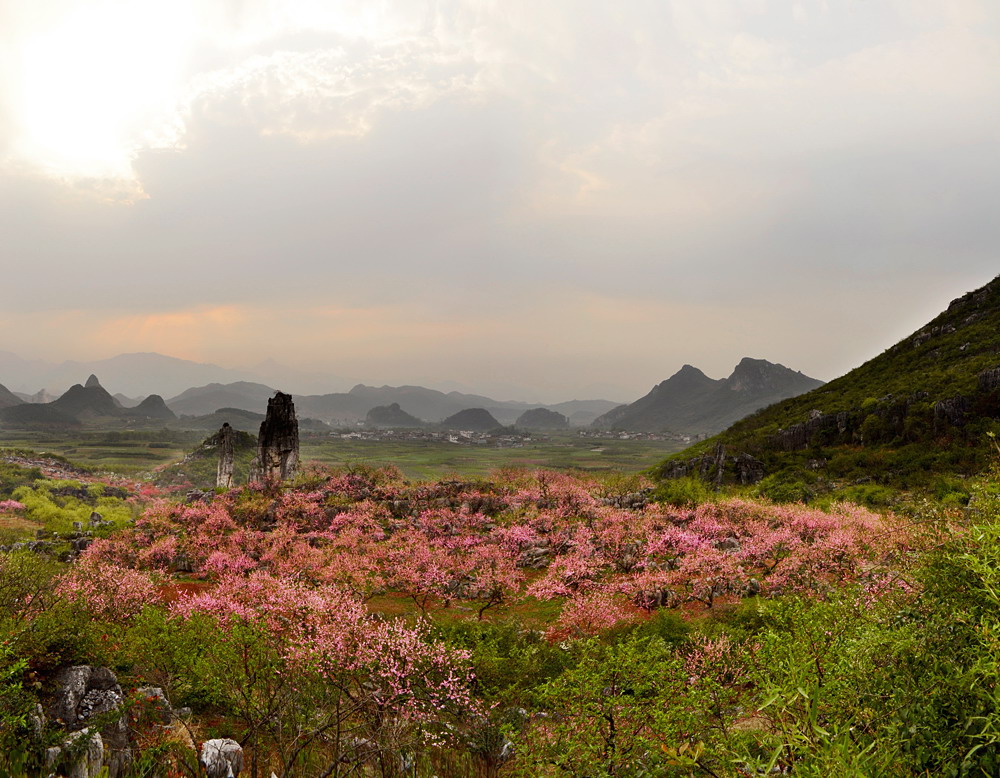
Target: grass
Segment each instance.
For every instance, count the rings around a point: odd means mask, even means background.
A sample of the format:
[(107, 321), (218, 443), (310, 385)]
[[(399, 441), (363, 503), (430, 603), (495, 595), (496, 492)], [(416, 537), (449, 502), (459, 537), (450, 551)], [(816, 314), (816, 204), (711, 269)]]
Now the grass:
[(182, 433), (150, 430), (130, 432), (106, 432), (90, 431), (60, 432), (0, 431), (0, 448), (24, 449), (60, 455), (83, 467), (129, 475), (147, 472), (157, 466), (181, 458), (205, 437), (200, 433)]
[[(598, 474), (618, 471), (637, 472), (650, 467), (682, 448), (682, 444), (668, 440), (628, 440), (582, 437), (574, 432), (564, 432), (536, 438), (520, 447), (509, 448), (419, 440), (379, 441), (346, 440), (330, 435), (303, 435), (300, 442), (301, 460), (331, 467), (393, 465), (411, 480), (437, 480), (451, 478), (481, 478), (500, 468), (511, 467), (559, 469)], [(179, 432), (167, 430), (83, 431), (61, 432), (0, 431), (0, 448), (19, 449), (60, 455), (80, 466), (97, 471), (107, 471), (130, 476), (141, 476), (162, 465), (179, 461), (201, 444), (206, 436), (200, 432)], [(206, 487), (215, 484), (215, 459), (213, 454), (208, 462), (187, 464), (183, 469), (194, 485)]]
[(673, 441), (598, 439), (564, 433), (533, 441), (517, 448), (502, 448), (431, 441), (361, 441), (319, 436), (302, 438), (301, 457), (304, 462), (313, 461), (332, 467), (364, 464), (373, 466), (394, 465), (408, 478), (416, 480), (434, 480), (456, 476), (464, 478), (485, 477), (498, 468), (509, 467), (560, 469), (599, 473), (615, 471), (638, 471), (652, 466), (669, 454), (680, 450), (681, 445)]

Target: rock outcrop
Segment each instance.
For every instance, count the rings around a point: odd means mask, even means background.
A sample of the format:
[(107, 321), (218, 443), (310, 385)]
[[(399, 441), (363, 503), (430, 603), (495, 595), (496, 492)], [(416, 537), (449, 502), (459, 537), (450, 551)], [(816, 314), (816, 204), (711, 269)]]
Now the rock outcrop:
[(740, 453), (734, 456), (727, 456), (726, 446), (717, 445), (712, 453), (682, 461), (669, 461), (662, 466), (661, 475), (665, 478), (680, 478), (688, 476), (697, 476), (718, 486), (728, 483), (750, 485), (761, 481), (766, 473), (764, 463), (746, 453)]
[(226, 738), (208, 740), (204, 742), (199, 760), (209, 778), (237, 778), (244, 767), (244, 756), (241, 746), (234, 740)]
[(290, 479), (297, 472), (299, 457), (299, 440), (298, 423), (291, 395), (278, 391), (268, 402), (266, 417), (259, 427), (257, 455), (251, 464), (249, 481), (253, 483), (278, 482)]
[(47, 748), (44, 755), (44, 763), (47, 771), (54, 775), (70, 778), (97, 778), (102, 772), (105, 753), (104, 743), (100, 733), (84, 728), (68, 735), (61, 745)]
[(985, 393), (995, 391), (1000, 388), (1000, 367), (996, 367), (982, 372), (978, 375), (978, 383), (980, 391)]
[(235, 441), (232, 427), (226, 421), (218, 433), (219, 449), (219, 459), (216, 486), (227, 489), (233, 488), (233, 475), (235, 463)]
[[(128, 729), (124, 705), (125, 697), (115, 675), (110, 669), (82, 665), (65, 668), (56, 678), (57, 692), (48, 712), (50, 717), (72, 732), (77, 732), (93, 726), (92, 722), (101, 722), (100, 738), (93, 738), (90, 742), (101, 742), (104, 763), (108, 768), (110, 778), (118, 778), (125, 775), (132, 761)], [(93, 773), (80, 773), (88, 776)]]

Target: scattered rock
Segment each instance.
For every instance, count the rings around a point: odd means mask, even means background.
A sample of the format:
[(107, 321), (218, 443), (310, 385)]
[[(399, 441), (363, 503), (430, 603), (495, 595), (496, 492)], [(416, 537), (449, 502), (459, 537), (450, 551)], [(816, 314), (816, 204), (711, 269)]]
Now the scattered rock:
[[(113, 672), (109, 669), (83, 665), (66, 668), (56, 676), (56, 694), (49, 710), (49, 716), (58, 721), (71, 731), (84, 729), (92, 718), (98, 717), (106, 722), (100, 731), (110, 778), (118, 778), (124, 775), (132, 760), (126, 717), (123, 709), (124, 695)], [(121, 716), (107, 716), (121, 709)]]
[(937, 402), (934, 407), (934, 426), (936, 432), (946, 424), (957, 427), (965, 425), (966, 416), (971, 408), (971, 404), (968, 398), (959, 395), (953, 398)]
[(737, 537), (729, 537), (713, 542), (713, 547), (719, 550), (727, 552), (738, 553), (741, 549), (741, 544)]
[(242, 747), (234, 740), (227, 738), (213, 739), (204, 742), (199, 760), (209, 778), (236, 778), (244, 768), (244, 757)]
[(162, 725), (168, 725), (172, 722), (174, 715), (169, 702), (162, 688), (146, 686), (135, 689), (135, 697), (141, 706), (146, 717), (151, 722)]
[(996, 367), (991, 369), (986, 370), (979, 374), (978, 379), (978, 383), (980, 391), (985, 392), (991, 392), (1000, 389), (1000, 367)]
[(645, 489), (645, 490), (604, 498), (601, 501), (602, 505), (626, 509), (638, 510), (644, 508), (649, 502), (649, 498), (652, 493), (653, 489)]
[(518, 561), (518, 567), (534, 569), (543, 569), (549, 566), (552, 552), (548, 545), (537, 545), (526, 548), (522, 551)]

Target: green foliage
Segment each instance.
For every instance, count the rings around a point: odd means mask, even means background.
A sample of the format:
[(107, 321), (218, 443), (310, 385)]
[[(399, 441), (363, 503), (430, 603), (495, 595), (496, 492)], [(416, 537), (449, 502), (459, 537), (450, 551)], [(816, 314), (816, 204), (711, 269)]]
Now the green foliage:
[(146, 607), (128, 626), (123, 636), (121, 653), (118, 658), (119, 666), (152, 685), (162, 688), (173, 705), (201, 711), (221, 703), (213, 684), (213, 677), (200, 674), (206, 643), (219, 640), (218, 624), (199, 613), (187, 619), (169, 619), (167, 613), (161, 607)]
[(809, 479), (812, 483), (807, 482), (808, 476), (792, 471), (786, 470), (767, 477), (757, 484), (752, 493), (758, 497), (763, 497), (777, 503), (810, 502), (817, 494), (814, 485), (816, 480), (814, 475)]
[(41, 471), (35, 467), (28, 468), (0, 460), (0, 499), (9, 498), (15, 489), (28, 485), (43, 477)]
[(617, 639), (655, 639), (663, 641), (667, 645), (675, 648), (684, 644), (688, 639), (692, 631), (690, 624), (675, 610), (661, 609), (656, 611), (652, 618), (620, 629), (617, 635), (613, 632), (608, 636), (611, 640)]
[(849, 592), (827, 601), (784, 601), (758, 604), (757, 623), (753, 625), (755, 649), (748, 663), (748, 679), (753, 685), (757, 711), (744, 725), (757, 736), (738, 739), (732, 743), (736, 758), (752, 774), (794, 770), (796, 775), (825, 776), (890, 775), (901, 745), (886, 715), (892, 690), (893, 640), (886, 641), (879, 620), (870, 616), (859, 592)]
[(847, 486), (837, 491), (835, 496), (838, 500), (849, 502), (875, 509), (890, 508), (898, 501), (898, 492), (886, 486), (875, 484), (859, 484), (861, 485)]
[(48, 531), (66, 533), (73, 531), (73, 522), (87, 523), (93, 511), (100, 512), (105, 520), (114, 521), (119, 528), (134, 517), (134, 508), (119, 497), (102, 497), (103, 485), (97, 484), (87, 486), (75, 481), (38, 480), (33, 487), (21, 486), (14, 491), (13, 497), (25, 505), (25, 515), (29, 519), (43, 524)]
[(612, 776), (689, 774), (704, 758), (705, 741), (711, 724), (710, 705), (700, 685), (689, 683), (690, 670), (684, 659), (660, 639), (634, 636), (610, 646), (593, 640), (582, 644), (579, 662), (539, 689), (539, 702), (551, 716), (545, 725), (533, 728), (526, 737), (515, 775), (567, 775)]
[(695, 476), (662, 481), (656, 488), (652, 497), (653, 501), (680, 507), (694, 507), (713, 498), (714, 493), (705, 481)]
[(439, 628), (439, 635), (450, 644), (470, 651), (478, 692), (485, 699), (511, 705), (534, 706), (537, 702), (534, 695), (539, 686), (556, 677), (575, 662), (576, 658), (570, 650), (547, 643), (539, 632), (525, 629), (513, 621), (461, 621)]
[(29, 716), (34, 699), (23, 687), (23, 677), (29, 662), (22, 656), (18, 656), (13, 647), (8, 641), (0, 642), (0, 769), (13, 767), (12, 762), (20, 762), (25, 755), (19, 752), (26, 739), (26, 731), (29, 725)]

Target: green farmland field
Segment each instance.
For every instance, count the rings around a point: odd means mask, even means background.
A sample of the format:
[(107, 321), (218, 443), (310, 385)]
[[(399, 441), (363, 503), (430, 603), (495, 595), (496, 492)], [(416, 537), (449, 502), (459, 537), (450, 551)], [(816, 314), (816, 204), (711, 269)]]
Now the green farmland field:
[[(532, 439), (516, 447), (510, 447), (429, 440), (387, 440), (373, 441), (345, 439), (335, 435), (304, 435), (301, 440), (301, 458), (304, 463), (315, 462), (332, 467), (355, 465), (395, 465), (409, 478), (422, 480), (455, 477), (483, 477), (500, 467), (567, 469), (589, 472), (636, 471), (653, 466), (669, 454), (681, 449), (681, 444), (667, 440), (629, 440), (583, 437), (571, 431)], [(40, 432), (0, 431), (0, 448), (19, 449), (60, 455), (78, 465), (100, 471), (109, 471), (125, 475), (140, 476), (159, 466), (178, 461), (197, 447), (207, 437), (203, 432), (152, 431), (122, 431)]]

